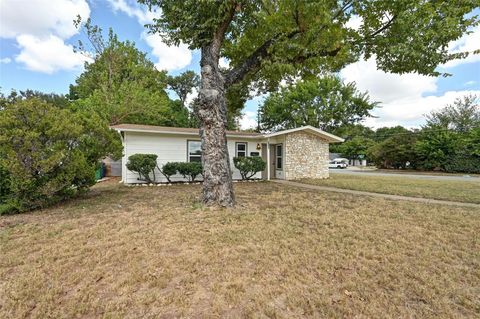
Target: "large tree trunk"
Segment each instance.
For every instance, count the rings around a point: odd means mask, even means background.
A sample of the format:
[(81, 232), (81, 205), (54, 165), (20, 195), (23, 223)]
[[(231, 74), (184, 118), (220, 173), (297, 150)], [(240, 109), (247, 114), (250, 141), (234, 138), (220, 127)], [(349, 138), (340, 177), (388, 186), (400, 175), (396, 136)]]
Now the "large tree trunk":
[(203, 186), (203, 202), (208, 205), (233, 206), (235, 202), (226, 136), (226, 125), (227, 121), (226, 110), (225, 85), (224, 78), (218, 67), (218, 49), (213, 46), (204, 46), (201, 52), (201, 85), (197, 105), (197, 114), (201, 123), (200, 133), (202, 144)]

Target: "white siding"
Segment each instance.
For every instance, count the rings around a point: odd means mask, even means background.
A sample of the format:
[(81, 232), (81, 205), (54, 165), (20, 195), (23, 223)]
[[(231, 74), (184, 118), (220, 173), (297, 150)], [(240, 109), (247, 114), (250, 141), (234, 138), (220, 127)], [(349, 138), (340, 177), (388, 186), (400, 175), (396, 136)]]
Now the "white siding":
[[(191, 136), (149, 133), (131, 132), (124, 132), (124, 148), (123, 173), (122, 178), (125, 183), (141, 183), (138, 179), (138, 174), (130, 171), (125, 167), (129, 156), (137, 153), (150, 154), (155, 154), (158, 156), (157, 161), (158, 166), (161, 167), (168, 162), (187, 162), (187, 140), (200, 140), (200, 137)], [(261, 150), (257, 150), (256, 147), (259, 140), (236, 138), (230, 138), (227, 143), (233, 175), (233, 179), (240, 179), (241, 177), (238, 171), (233, 164), (233, 158), (235, 155), (235, 148), (236, 142), (247, 142), (247, 153), (249, 157), (251, 152), (259, 152), (261, 155)], [(165, 177), (156, 169), (155, 174), (157, 182), (166, 182)], [(186, 180), (182, 176), (177, 174), (170, 179), (173, 181), (182, 181)], [(261, 178), (261, 173), (257, 173), (254, 177)], [(197, 178), (201, 179), (201, 175)]]

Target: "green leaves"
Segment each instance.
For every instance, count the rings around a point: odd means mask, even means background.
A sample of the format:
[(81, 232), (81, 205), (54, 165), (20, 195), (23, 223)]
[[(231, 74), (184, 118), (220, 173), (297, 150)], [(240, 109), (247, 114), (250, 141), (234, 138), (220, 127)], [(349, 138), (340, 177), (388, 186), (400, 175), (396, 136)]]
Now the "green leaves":
[[(273, 90), (284, 77), (304, 77), (324, 71), (336, 71), (362, 57), (376, 56), (379, 69), (396, 73), (415, 72), (427, 75), (439, 75), (436, 66), (456, 57), (464, 57), (465, 53), (454, 55), (448, 53), (447, 46), (449, 42), (457, 39), (479, 22), (477, 15), (466, 15), (479, 5), (477, 0), (433, 1), (401, 0), (327, 1), (286, 0), (280, 1), (243, 1), (237, 2), (229, 0), (218, 1), (208, 0), (201, 1), (191, 0), (180, 1), (172, 0), (141, 0), (140, 2), (162, 10), (163, 16), (150, 26), (150, 31), (160, 33), (168, 43), (177, 44), (181, 42), (187, 43), (191, 49), (198, 49), (211, 43), (222, 26), (226, 23), (225, 35), (221, 40), (221, 55), (230, 59), (231, 70), (244, 71), (233, 83), (247, 79), (263, 91)], [(353, 28), (349, 22), (353, 18), (361, 22), (359, 28)]]
[(155, 182), (155, 175), (154, 171), (157, 166), (157, 155), (153, 154), (142, 154), (138, 153), (133, 155), (129, 156), (126, 166), (128, 170), (135, 172), (139, 174), (139, 180), (146, 181), (147, 183), (151, 183)]
[(266, 162), (260, 157), (234, 157), (233, 159), (234, 165), (239, 171), (243, 180), (248, 180), (255, 175), (255, 174), (264, 170), (266, 166)]
[(269, 130), (288, 129), (308, 125), (320, 128), (324, 130), (330, 131), (341, 126), (358, 122), (366, 117), (370, 116), (370, 110), (376, 106), (376, 103), (370, 102), (367, 94), (358, 92), (354, 83), (344, 84), (338, 76), (329, 75), (305, 81), (300, 81), (295, 84), (282, 88), (280, 92), (272, 94), (268, 97), (260, 108), (262, 129)]
[(154, 64), (147, 58), (145, 53), (138, 50), (133, 43), (128, 41), (120, 42), (112, 31), (107, 42), (102, 38), (99, 30), (93, 30), (90, 25), (90, 37), (98, 50), (94, 62), (86, 65), (85, 70), (76, 80), (76, 84), (70, 86), (70, 98), (74, 100), (74, 107), (78, 110), (89, 114), (96, 113), (110, 125), (125, 123), (170, 126), (188, 126), (188, 110), (170, 100), (166, 92), (168, 77), (166, 72), (156, 70)]
[(2, 189), (8, 189), (8, 194), (3, 194), (3, 201), (14, 210), (21, 211), (45, 206), (72, 196), (87, 189), (95, 183), (94, 170), (100, 159), (109, 154), (111, 150), (118, 149), (119, 141), (118, 135), (105, 128), (100, 121), (94, 123), (95, 116), (86, 118), (67, 109), (62, 109), (54, 106), (37, 98), (27, 98), (8, 105), (0, 114), (0, 167), (7, 172), (8, 180), (8, 185), (2, 184)]

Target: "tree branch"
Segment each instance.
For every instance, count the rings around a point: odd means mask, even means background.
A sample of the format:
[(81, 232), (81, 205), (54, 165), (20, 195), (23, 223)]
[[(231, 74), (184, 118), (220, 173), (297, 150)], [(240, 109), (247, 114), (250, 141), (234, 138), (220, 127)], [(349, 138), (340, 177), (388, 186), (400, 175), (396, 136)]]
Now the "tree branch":
[(220, 50), (222, 43), (224, 40), (226, 32), (235, 15), (236, 11), (239, 10), (240, 4), (235, 1), (233, 1), (231, 6), (225, 19), (219, 26), (215, 32), (214, 35), (212, 42), (212, 45), (214, 49), (217, 56)]
[[(261, 61), (269, 56), (269, 49), (282, 37), (280, 33), (279, 35), (274, 36), (266, 41), (259, 47), (248, 57), (238, 66), (226, 74), (225, 80), (226, 86), (228, 86), (242, 81), (245, 76), (251, 71), (259, 68), (261, 64)], [(287, 39), (291, 39), (301, 31), (299, 30), (295, 30), (286, 36)]]

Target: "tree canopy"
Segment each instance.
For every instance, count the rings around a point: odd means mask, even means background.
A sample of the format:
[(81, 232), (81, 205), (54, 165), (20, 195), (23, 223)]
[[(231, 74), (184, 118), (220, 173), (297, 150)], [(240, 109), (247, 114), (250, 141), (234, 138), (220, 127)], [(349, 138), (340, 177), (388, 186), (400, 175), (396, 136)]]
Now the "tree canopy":
[(438, 111), (431, 112), (431, 114), (426, 115), (427, 122), (427, 126), (436, 126), (450, 129), (461, 132), (466, 132), (472, 129), (480, 127), (480, 100), (478, 96), (474, 95), (468, 95), (456, 99), (453, 104), (445, 106), (445, 107)]
[[(147, 58), (145, 53), (138, 50), (133, 42), (127, 41), (119, 41), (117, 36), (110, 30), (107, 40), (103, 38), (101, 29), (87, 21), (83, 27), (93, 47), (93, 53), (94, 61), (85, 65), (85, 70), (77, 79), (75, 84), (70, 86), (69, 98), (75, 101), (76, 108), (89, 112), (95, 112), (112, 124), (126, 123), (175, 126), (188, 126), (188, 110), (182, 106), (169, 99), (166, 92), (168, 80), (166, 72), (157, 70), (152, 62)], [(79, 50), (88, 50), (80, 43)]]
[[(451, 59), (464, 57), (473, 52), (452, 54), (448, 52), (447, 43), (463, 35), (468, 28), (478, 24), (477, 16), (465, 16), (478, 6), (477, 0), (433, 1), (404, 0), (400, 1), (383, 0), (343, 1), (300, 1), (288, 0), (280, 1), (268, 0), (236, 1), (232, 0), (210, 1), (141, 0), (138, 2), (160, 7), (163, 14), (150, 27), (151, 31), (160, 33), (169, 44), (187, 43), (191, 49), (199, 49), (216, 41), (220, 49), (220, 55), (230, 60), (230, 67), (226, 74), (226, 84), (241, 82), (247, 76), (253, 77), (266, 88), (274, 88), (284, 76), (314, 75), (326, 70), (336, 70), (360, 58), (374, 56), (380, 69), (397, 73), (416, 72), (427, 75), (439, 75), (436, 66)], [(358, 28), (353, 27), (353, 20), (360, 22)]]
[[(206, 204), (218, 204), (229, 207), (235, 204), (226, 139), (227, 111), (226, 95), (230, 87), (237, 85), (247, 90), (275, 92), (281, 80), (297, 78), (305, 79), (327, 72), (334, 72), (351, 63), (363, 58), (375, 57), (379, 69), (396, 73), (416, 72), (427, 75), (438, 75), (437, 66), (452, 59), (465, 57), (469, 52), (452, 54), (447, 51), (449, 42), (458, 39), (471, 27), (479, 23), (476, 15), (467, 16), (478, 4), (478, 0), (430, 1), (406, 0), (320, 1), (298, 0), (260, 0), (244, 1), (230, 0), (206, 1), (188, 0), (138, 0), (143, 3), (162, 11), (162, 16), (149, 25), (150, 31), (159, 33), (168, 44), (186, 43), (192, 49), (201, 49), (201, 86), (196, 111), (201, 124), (201, 133), (204, 169), (203, 200)], [(229, 68), (219, 68), (219, 60), (222, 56), (229, 60)], [(359, 28), (353, 26), (353, 20), (359, 21)]]
[(272, 130), (289, 129), (307, 125), (318, 127), (324, 130), (331, 131), (344, 125), (357, 123), (370, 115), (369, 111), (375, 107), (376, 103), (370, 102), (367, 94), (358, 92), (354, 83), (344, 84), (338, 76), (329, 75), (312, 79), (313, 80), (300, 81), (294, 84), (284, 87), (278, 92), (267, 97), (264, 103), (260, 108), (260, 114), (261, 128), (265, 130)]

